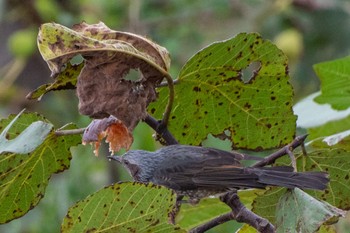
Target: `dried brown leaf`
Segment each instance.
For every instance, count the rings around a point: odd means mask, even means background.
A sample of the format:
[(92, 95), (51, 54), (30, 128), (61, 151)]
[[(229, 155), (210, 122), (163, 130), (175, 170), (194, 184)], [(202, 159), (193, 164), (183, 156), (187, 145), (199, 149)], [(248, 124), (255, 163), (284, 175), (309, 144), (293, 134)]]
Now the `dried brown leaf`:
[[(97, 119), (109, 117), (111, 115), (116, 116), (131, 131), (137, 124), (142, 119), (146, 117), (146, 109), (149, 103), (156, 99), (156, 93), (155, 88), (163, 79), (170, 66), (170, 59), (166, 49), (147, 39), (138, 35), (111, 30), (106, 25), (102, 23), (90, 25), (83, 23), (75, 25), (72, 30), (61, 25), (53, 23), (42, 25), (38, 36), (38, 43), (39, 49), (43, 57), (47, 62), (52, 72), (54, 78), (61, 72), (62, 66), (75, 56), (81, 54), (85, 60), (85, 65), (78, 78), (77, 87), (77, 93), (79, 100), (79, 109), (80, 113)], [(124, 79), (131, 69), (140, 71), (140, 77), (136, 82)]]
[(83, 144), (91, 143), (94, 147), (94, 153), (97, 157), (102, 138), (106, 138), (106, 140), (109, 144), (109, 149), (112, 154), (118, 151), (123, 148), (128, 150), (133, 142), (133, 138), (127, 127), (119, 120), (115, 116), (111, 116), (103, 119), (97, 119), (92, 121), (86, 129), (83, 135)]

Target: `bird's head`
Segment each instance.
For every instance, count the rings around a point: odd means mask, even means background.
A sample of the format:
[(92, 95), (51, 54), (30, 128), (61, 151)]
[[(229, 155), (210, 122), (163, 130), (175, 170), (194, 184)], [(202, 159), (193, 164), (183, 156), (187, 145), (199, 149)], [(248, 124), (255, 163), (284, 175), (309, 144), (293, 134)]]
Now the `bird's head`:
[(141, 150), (132, 150), (127, 152), (122, 156), (111, 156), (108, 158), (119, 162), (128, 170), (128, 171), (135, 181), (144, 182), (149, 182), (151, 178), (152, 180), (154, 170), (157, 163), (157, 159), (155, 158), (154, 157), (152, 152), (145, 151)]

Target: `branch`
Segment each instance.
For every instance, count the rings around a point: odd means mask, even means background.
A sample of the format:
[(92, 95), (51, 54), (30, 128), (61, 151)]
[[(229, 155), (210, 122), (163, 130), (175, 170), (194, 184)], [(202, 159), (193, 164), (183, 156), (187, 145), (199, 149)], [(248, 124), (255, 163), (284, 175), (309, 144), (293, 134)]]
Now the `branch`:
[(157, 132), (157, 134), (161, 136), (166, 142), (167, 146), (168, 145), (178, 144), (177, 140), (174, 137), (163, 123), (162, 121), (157, 121), (156, 119), (149, 115), (148, 114), (144, 121), (146, 123)]
[(82, 134), (83, 134), (85, 130), (85, 128), (80, 128), (80, 129), (64, 130), (58, 130), (53, 133), (57, 136), (71, 135)]
[(299, 146), (303, 144), (305, 140), (308, 135), (301, 135), (303, 136), (298, 136), (289, 144), (285, 146), (277, 151), (266, 157), (262, 160), (254, 164), (252, 167), (263, 167), (267, 165), (269, 165), (273, 163), (279, 158), (287, 154), (288, 154), (289, 151), (292, 151)]
[(236, 191), (232, 191), (227, 193), (220, 197), (220, 200), (226, 204), (231, 208), (232, 212), (227, 213), (219, 216), (201, 225), (190, 230), (190, 233), (201, 233), (206, 231), (216, 226), (228, 221), (233, 220), (246, 223), (250, 225), (262, 233), (268, 233), (275, 232), (274, 226), (267, 220), (257, 215), (245, 207), (240, 201)]

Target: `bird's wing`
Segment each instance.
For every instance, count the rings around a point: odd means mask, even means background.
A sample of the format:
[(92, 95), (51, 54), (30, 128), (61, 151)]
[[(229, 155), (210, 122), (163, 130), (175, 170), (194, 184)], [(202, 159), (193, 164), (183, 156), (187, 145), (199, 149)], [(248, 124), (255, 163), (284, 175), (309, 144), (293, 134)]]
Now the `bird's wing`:
[(247, 188), (253, 187), (262, 188), (266, 186), (258, 182), (258, 176), (243, 168), (239, 161), (243, 158), (242, 155), (210, 148), (195, 147), (189, 146), (179, 146), (176, 148), (168, 148), (168, 151), (162, 151), (168, 157), (160, 165), (154, 174), (154, 182), (178, 190), (187, 190), (201, 188), (212, 189)]

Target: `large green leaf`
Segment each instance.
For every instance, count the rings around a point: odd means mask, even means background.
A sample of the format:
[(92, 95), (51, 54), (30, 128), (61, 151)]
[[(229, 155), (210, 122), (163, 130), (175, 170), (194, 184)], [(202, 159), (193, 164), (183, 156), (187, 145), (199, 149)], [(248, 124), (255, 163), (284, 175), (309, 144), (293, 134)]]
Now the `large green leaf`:
[[(249, 34), (243, 33), (231, 39), (213, 44), (205, 48), (192, 57), (185, 65), (179, 74), (178, 82), (175, 86), (175, 99), (169, 129), (180, 142), (180, 143), (198, 145), (206, 138), (209, 133), (221, 138), (230, 138), (233, 143), (233, 147), (257, 150), (282, 146), (292, 141), (295, 131), (295, 123), (296, 117), (292, 111), (292, 104), (293, 90), (289, 82), (287, 58), (277, 47), (270, 42), (262, 39), (259, 35), (254, 33)], [(168, 90), (164, 88), (159, 91), (159, 98), (157, 102), (149, 106), (149, 112), (160, 119), (167, 102)], [(246, 72), (254, 65), (260, 65), (257, 69), (247, 75)]]
[(322, 94), (315, 99), (319, 103), (329, 103), (334, 108), (340, 110), (346, 109), (350, 107), (350, 88), (349, 84), (350, 76), (350, 56), (347, 57), (327, 62), (325, 62), (314, 65), (314, 69), (317, 75), (321, 80), (321, 88)]
[(10, 140), (6, 140), (6, 136), (9, 130), (23, 112), (23, 111), (17, 115), (5, 128), (0, 135), (0, 154), (6, 152), (10, 152), (20, 154), (26, 154), (31, 152), (35, 149), (44, 141), (46, 137), (50, 132), (53, 127), (52, 124), (41, 121), (37, 121), (32, 123), (22, 132), (14, 139)]
[(174, 207), (176, 199), (175, 195), (170, 190), (163, 187), (150, 184), (148, 185), (134, 182), (130, 183), (120, 183), (109, 186), (89, 196), (85, 199), (77, 203), (70, 208), (62, 224), (61, 232), (121, 232), (163, 232), (167, 233), (174, 232), (186, 232), (178, 227), (168, 223), (168, 213), (172, 211)]
[[(45, 189), (52, 174), (60, 172), (68, 168), (70, 164), (71, 155), (70, 151), (70, 147), (77, 145), (81, 142), (81, 137), (76, 135), (57, 136), (51, 131), (47, 136), (41, 145), (39, 145), (33, 152), (26, 154), (22, 154), (8, 153), (0, 155), (0, 223), (4, 223), (16, 218), (20, 217), (36, 206), (44, 195)], [(29, 113), (25, 113), (20, 116), (12, 126), (7, 133), (8, 139), (13, 139), (26, 129), (30, 125), (34, 122), (39, 121), (47, 122), (47, 120), (37, 114)], [(0, 121), (0, 127), (5, 128), (15, 117), (11, 116), (7, 119)], [(67, 128), (73, 128), (72, 125)], [(19, 144), (18, 147), (23, 146)]]

